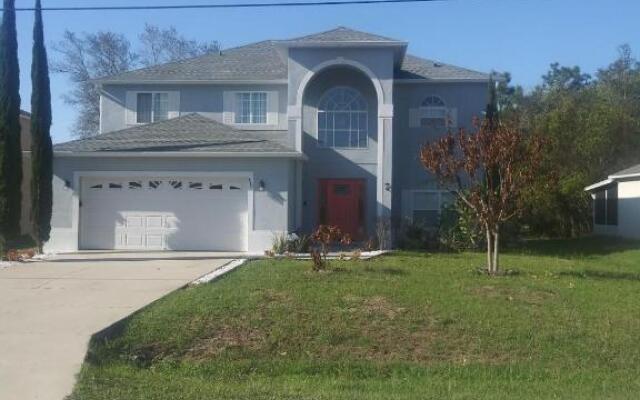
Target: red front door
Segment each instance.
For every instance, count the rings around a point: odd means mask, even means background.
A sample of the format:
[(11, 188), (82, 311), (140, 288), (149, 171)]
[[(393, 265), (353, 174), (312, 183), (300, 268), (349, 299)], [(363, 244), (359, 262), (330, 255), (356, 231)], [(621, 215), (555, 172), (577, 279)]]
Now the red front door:
[(345, 233), (348, 233), (354, 239), (362, 239), (364, 235), (364, 181), (360, 179), (321, 179), (319, 186), (320, 197), (319, 201), (320, 211), (319, 220), (321, 224), (337, 226)]

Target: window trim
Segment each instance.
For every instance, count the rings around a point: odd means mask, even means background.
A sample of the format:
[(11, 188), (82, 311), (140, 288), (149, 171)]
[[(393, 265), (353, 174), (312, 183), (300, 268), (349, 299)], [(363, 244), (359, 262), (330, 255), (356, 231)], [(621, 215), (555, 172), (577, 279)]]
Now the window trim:
[[(233, 91), (233, 105), (232, 107), (234, 111), (233, 120), (233, 124), (239, 126), (264, 126), (269, 125), (269, 95), (268, 91), (260, 90), (243, 90), (239, 91)], [(253, 94), (264, 94), (265, 99), (264, 110), (264, 122), (251, 122), (253, 118), (251, 103), (251, 98)], [(249, 116), (250, 122), (238, 122), (238, 118), (241, 114), (241, 110), (238, 106), (238, 97), (243, 94), (250, 94), (250, 112)]]
[[(323, 149), (354, 150), (368, 150), (370, 145), (369, 144), (369, 104), (365, 96), (358, 90), (352, 87), (342, 85), (344, 86), (335, 86), (328, 89), (324, 92), (318, 101), (318, 104), (316, 108), (316, 147)], [(351, 114), (351, 113), (364, 114), (366, 123), (364, 130), (365, 140), (365, 146), (336, 146), (334, 145), (330, 146), (321, 144), (319, 137), (320, 137), (320, 115), (329, 111), (326, 110), (320, 110), (320, 105), (327, 97), (331, 92), (338, 89), (347, 89), (356, 93), (360, 96), (366, 105), (366, 109), (354, 111), (350, 110), (331, 111), (329, 112)], [(335, 130), (334, 128), (333, 137), (333, 141), (335, 144)], [(358, 136), (358, 144), (360, 138)]]
[[(445, 101), (440, 96), (432, 94), (423, 97), (419, 107), (420, 113), (419, 123), (420, 127), (426, 127), (421, 124), (424, 119), (443, 119), (443, 127), (446, 129), (450, 127), (449, 117), (449, 110)], [(426, 105), (424, 104), (428, 99), (437, 99), (441, 105)]]
[[(144, 91), (134, 91), (135, 111), (133, 122), (136, 125), (145, 125), (151, 123), (163, 121), (171, 119), (170, 115), (171, 111), (171, 96), (170, 91), (164, 91), (160, 90), (150, 91), (142, 90)], [(138, 96), (141, 94), (151, 94), (151, 118), (150, 122), (138, 122)], [(154, 112), (155, 114), (154, 102), (155, 94), (167, 94), (167, 118), (162, 120), (154, 121)]]

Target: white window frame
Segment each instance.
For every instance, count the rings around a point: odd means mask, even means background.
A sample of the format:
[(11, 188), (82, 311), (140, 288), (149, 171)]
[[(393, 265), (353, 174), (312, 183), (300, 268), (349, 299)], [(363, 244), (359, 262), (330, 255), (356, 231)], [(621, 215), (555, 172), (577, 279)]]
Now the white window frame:
[[(338, 86), (327, 89), (318, 102), (318, 106), (316, 109), (316, 139), (317, 147), (325, 149), (362, 150), (367, 150), (369, 147), (369, 112), (366, 98), (357, 90), (348, 86)], [(334, 145), (321, 144), (320, 139), (320, 115), (327, 112), (351, 114), (351, 113), (358, 114), (363, 114), (365, 117), (365, 124), (364, 128), (365, 146), (335, 146), (335, 127), (333, 131), (333, 141)], [(348, 89), (354, 91), (362, 98), (365, 103), (365, 110), (351, 110), (337, 111), (333, 110), (329, 111), (325, 110), (320, 110), (320, 105), (332, 91), (337, 89)], [(364, 132), (358, 132), (359, 136)], [(358, 144), (360, 138), (358, 137)]]
[[(412, 224), (416, 222), (414, 219), (414, 211), (438, 211), (438, 217), (440, 218), (442, 214), (444, 204), (443, 199), (443, 194), (448, 194), (455, 197), (450, 190), (434, 189), (421, 189), (417, 190), (413, 190), (409, 191), (410, 197), (410, 207), (409, 218)], [(415, 195), (419, 193), (436, 193), (438, 198), (438, 209), (420, 208), (416, 208)]]
[[(171, 95), (169, 91), (134, 91), (135, 101), (135, 124), (139, 125), (143, 125), (147, 124), (166, 120), (171, 119)], [(138, 122), (138, 96), (141, 94), (151, 94), (151, 118), (150, 122)], [(162, 120), (155, 120), (155, 110), (154, 103), (156, 94), (165, 94), (167, 97), (167, 118)]]
[[(269, 119), (269, 95), (267, 91), (234, 91), (233, 94), (233, 99), (234, 119), (233, 123), (236, 125), (248, 125), (255, 126), (268, 125)], [(264, 122), (254, 122), (253, 108), (252, 103), (252, 98), (254, 94), (260, 94), (264, 95)], [(249, 122), (238, 121), (242, 116), (241, 109), (239, 105), (239, 96), (249, 94), (250, 98), (249, 103)]]
[[(421, 127), (423, 127), (422, 122), (423, 119), (443, 119), (443, 127), (449, 127), (449, 112), (445, 102), (440, 96), (434, 95), (429, 95), (424, 97), (419, 107), (420, 111), (420, 116), (419, 123)], [(423, 105), (429, 98), (437, 99), (442, 105)]]
[[(457, 109), (448, 107), (447, 104), (441, 96), (430, 94), (423, 97), (418, 107), (409, 109), (409, 128), (427, 128), (421, 124), (423, 119), (442, 119), (444, 122), (443, 127), (447, 129), (454, 128), (457, 126)], [(432, 98), (438, 99), (441, 105), (424, 105), (427, 99)]]

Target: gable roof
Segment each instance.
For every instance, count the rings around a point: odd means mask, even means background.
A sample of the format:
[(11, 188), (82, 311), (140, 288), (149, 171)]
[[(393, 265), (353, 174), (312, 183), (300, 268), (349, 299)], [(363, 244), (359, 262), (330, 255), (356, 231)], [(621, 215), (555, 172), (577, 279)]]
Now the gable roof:
[(285, 134), (281, 131), (260, 131), (260, 133), (243, 131), (221, 123), (197, 113), (193, 113), (176, 118), (133, 127), (55, 145), (53, 150), (57, 153), (64, 152), (76, 153), (81, 152), (201, 152), (209, 153), (225, 152), (282, 153), (294, 153), (294, 150), (282, 144)]
[(375, 34), (359, 31), (342, 26), (326, 31), (303, 36), (287, 40), (284, 42), (295, 43), (326, 43), (355, 42), (378, 43), (405, 43), (405, 42)]
[[(289, 45), (348, 44), (356, 42), (366, 44), (379, 44), (406, 47), (406, 43), (385, 37), (343, 27), (339, 27), (328, 31), (286, 40), (267, 40), (189, 59), (134, 70), (95, 80), (99, 83), (158, 83), (214, 81), (280, 81), (286, 84), (287, 74), (287, 66), (280, 54), (278, 47)], [(489, 74), (479, 72), (410, 55), (401, 54), (402, 62), (395, 72), (395, 78), (412, 81), (439, 80), (489, 80)]]

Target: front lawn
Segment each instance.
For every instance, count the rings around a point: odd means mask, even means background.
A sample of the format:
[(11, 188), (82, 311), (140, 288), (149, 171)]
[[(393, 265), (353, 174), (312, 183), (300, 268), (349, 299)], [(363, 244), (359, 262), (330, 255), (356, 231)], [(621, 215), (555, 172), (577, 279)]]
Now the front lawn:
[(272, 260), (253, 262), (210, 284), (178, 291), (128, 319), (110, 338), (94, 340), (71, 399), (290, 399), (365, 400), (376, 399), (636, 399), (640, 391), (640, 243), (589, 240), (533, 243), (503, 256), (503, 266), (516, 270), (513, 275), (491, 278), (475, 272), (485, 259), (481, 253), (445, 254), (401, 253), (368, 261), (334, 262), (331, 272), (311, 273), (309, 262)]

